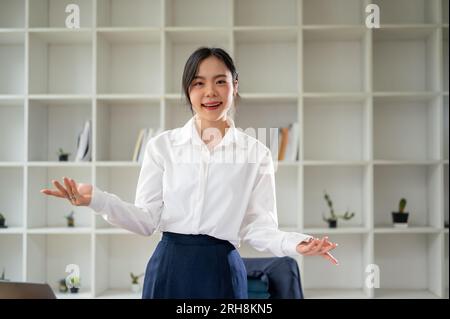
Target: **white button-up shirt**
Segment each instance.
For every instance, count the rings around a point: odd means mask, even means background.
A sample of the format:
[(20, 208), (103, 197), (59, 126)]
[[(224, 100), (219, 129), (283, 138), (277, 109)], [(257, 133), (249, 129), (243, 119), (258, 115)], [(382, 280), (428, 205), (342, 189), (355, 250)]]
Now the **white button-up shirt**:
[(139, 176), (134, 204), (125, 202), (115, 195), (101, 190), (94, 185), (90, 207), (110, 223), (138, 234), (150, 236), (156, 230), (187, 234), (204, 234), (228, 241), (238, 248), (241, 241), (246, 242), (258, 251), (269, 252), (277, 256), (297, 256), (296, 245), (312, 236), (293, 232), (285, 232), (278, 229), (274, 168), (271, 152), (263, 143), (236, 128), (233, 120), (228, 116), (229, 127), (221, 141), (210, 150), (202, 140), (195, 125), (195, 115), (183, 127), (165, 131), (150, 139), (147, 144), (141, 170)]

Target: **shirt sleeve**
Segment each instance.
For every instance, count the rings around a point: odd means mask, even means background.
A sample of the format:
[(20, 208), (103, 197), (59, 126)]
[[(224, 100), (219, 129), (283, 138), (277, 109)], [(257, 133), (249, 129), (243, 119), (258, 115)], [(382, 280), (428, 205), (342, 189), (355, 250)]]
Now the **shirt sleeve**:
[(164, 168), (162, 158), (158, 153), (153, 139), (150, 139), (146, 146), (144, 157), (138, 180), (135, 200), (134, 204), (123, 201), (116, 195), (103, 191), (94, 185), (91, 201), (89, 207), (111, 224), (141, 235), (150, 236), (158, 226), (163, 207), (162, 184), (162, 179)]
[(271, 154), (269, 150), (267, 150), (260, 165), (255, 183), (252, 190), (248, 207), (241, 226), (240, 233), (240, 239), (249, 244), (258, 251), (269, 252), (279, 257), (286, 256), (298, 256), (299, 254), (296, 250), (296, 246), (301, 242), (311, 238), (311, 236), (295, 232), (285, 232), (278, 229), (278, 223), (276, 203), (276, 196), (274, 170), (274, 166)]

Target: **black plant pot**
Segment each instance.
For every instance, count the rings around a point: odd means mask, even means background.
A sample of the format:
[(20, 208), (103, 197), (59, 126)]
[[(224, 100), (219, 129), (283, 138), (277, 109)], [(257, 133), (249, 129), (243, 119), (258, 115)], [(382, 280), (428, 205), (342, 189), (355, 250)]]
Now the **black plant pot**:
[(408, 221), (409, 213), (407, 212), (392, 212), (392, 216), (394, 225), (396, 227), (403, 227), (403, 228), (408, 226)]
[(70, 292), (73, 293), (78, 293), (79, 289), (80, 288), (73, 287), (71, 289), (70, 287)]
[(0, 219), (0, 228), (7, 228), (6, 224), (5, 223), (5, 219)]
[(329, 228), (337, 228), (337, 220), (328, 220)]
[(69, 154), (61, 154), (63, 155), (59, 155), (59, 161), (68, 161)]

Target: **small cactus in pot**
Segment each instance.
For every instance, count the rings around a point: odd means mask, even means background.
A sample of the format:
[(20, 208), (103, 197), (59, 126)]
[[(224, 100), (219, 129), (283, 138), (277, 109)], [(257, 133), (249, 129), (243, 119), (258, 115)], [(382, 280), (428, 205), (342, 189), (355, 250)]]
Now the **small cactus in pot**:
[(400, 228), (404, 228), (408, 227), (408, 222), (409, 212), (406, 212), (405, 209), (407, 204), (407, 200), (405, 198), (401, 198), (399, 202), (399, 206), (398, 211), (394, 212), (392, 212), (392, 215), (394, 227)]

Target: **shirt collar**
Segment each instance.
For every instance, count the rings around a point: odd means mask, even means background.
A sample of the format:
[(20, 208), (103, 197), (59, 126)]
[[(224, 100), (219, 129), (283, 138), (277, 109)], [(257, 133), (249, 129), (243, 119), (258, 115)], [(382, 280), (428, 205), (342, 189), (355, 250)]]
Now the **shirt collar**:
[[(185, 124), (185, 125), (178, 130), (178, 134), (175, 134), (175, 138), (172, 145), (182, 145), (190, 142), (195, 145), (201, 145), (205, 143), (201, 139), (199, 134), (196, 128), (195, 119), (196, 121), (196, 115), (193, 115)], [(246, 144), (238, 130), (235, 126), (233, 119), (229, 116), (227, 116), (227, 123), (229, 124), (229, 128), (226, 129), (225, 134), (218, 146), (222, 145), (226, 146), (233, 143), (242, 148), (245, 148)]]

